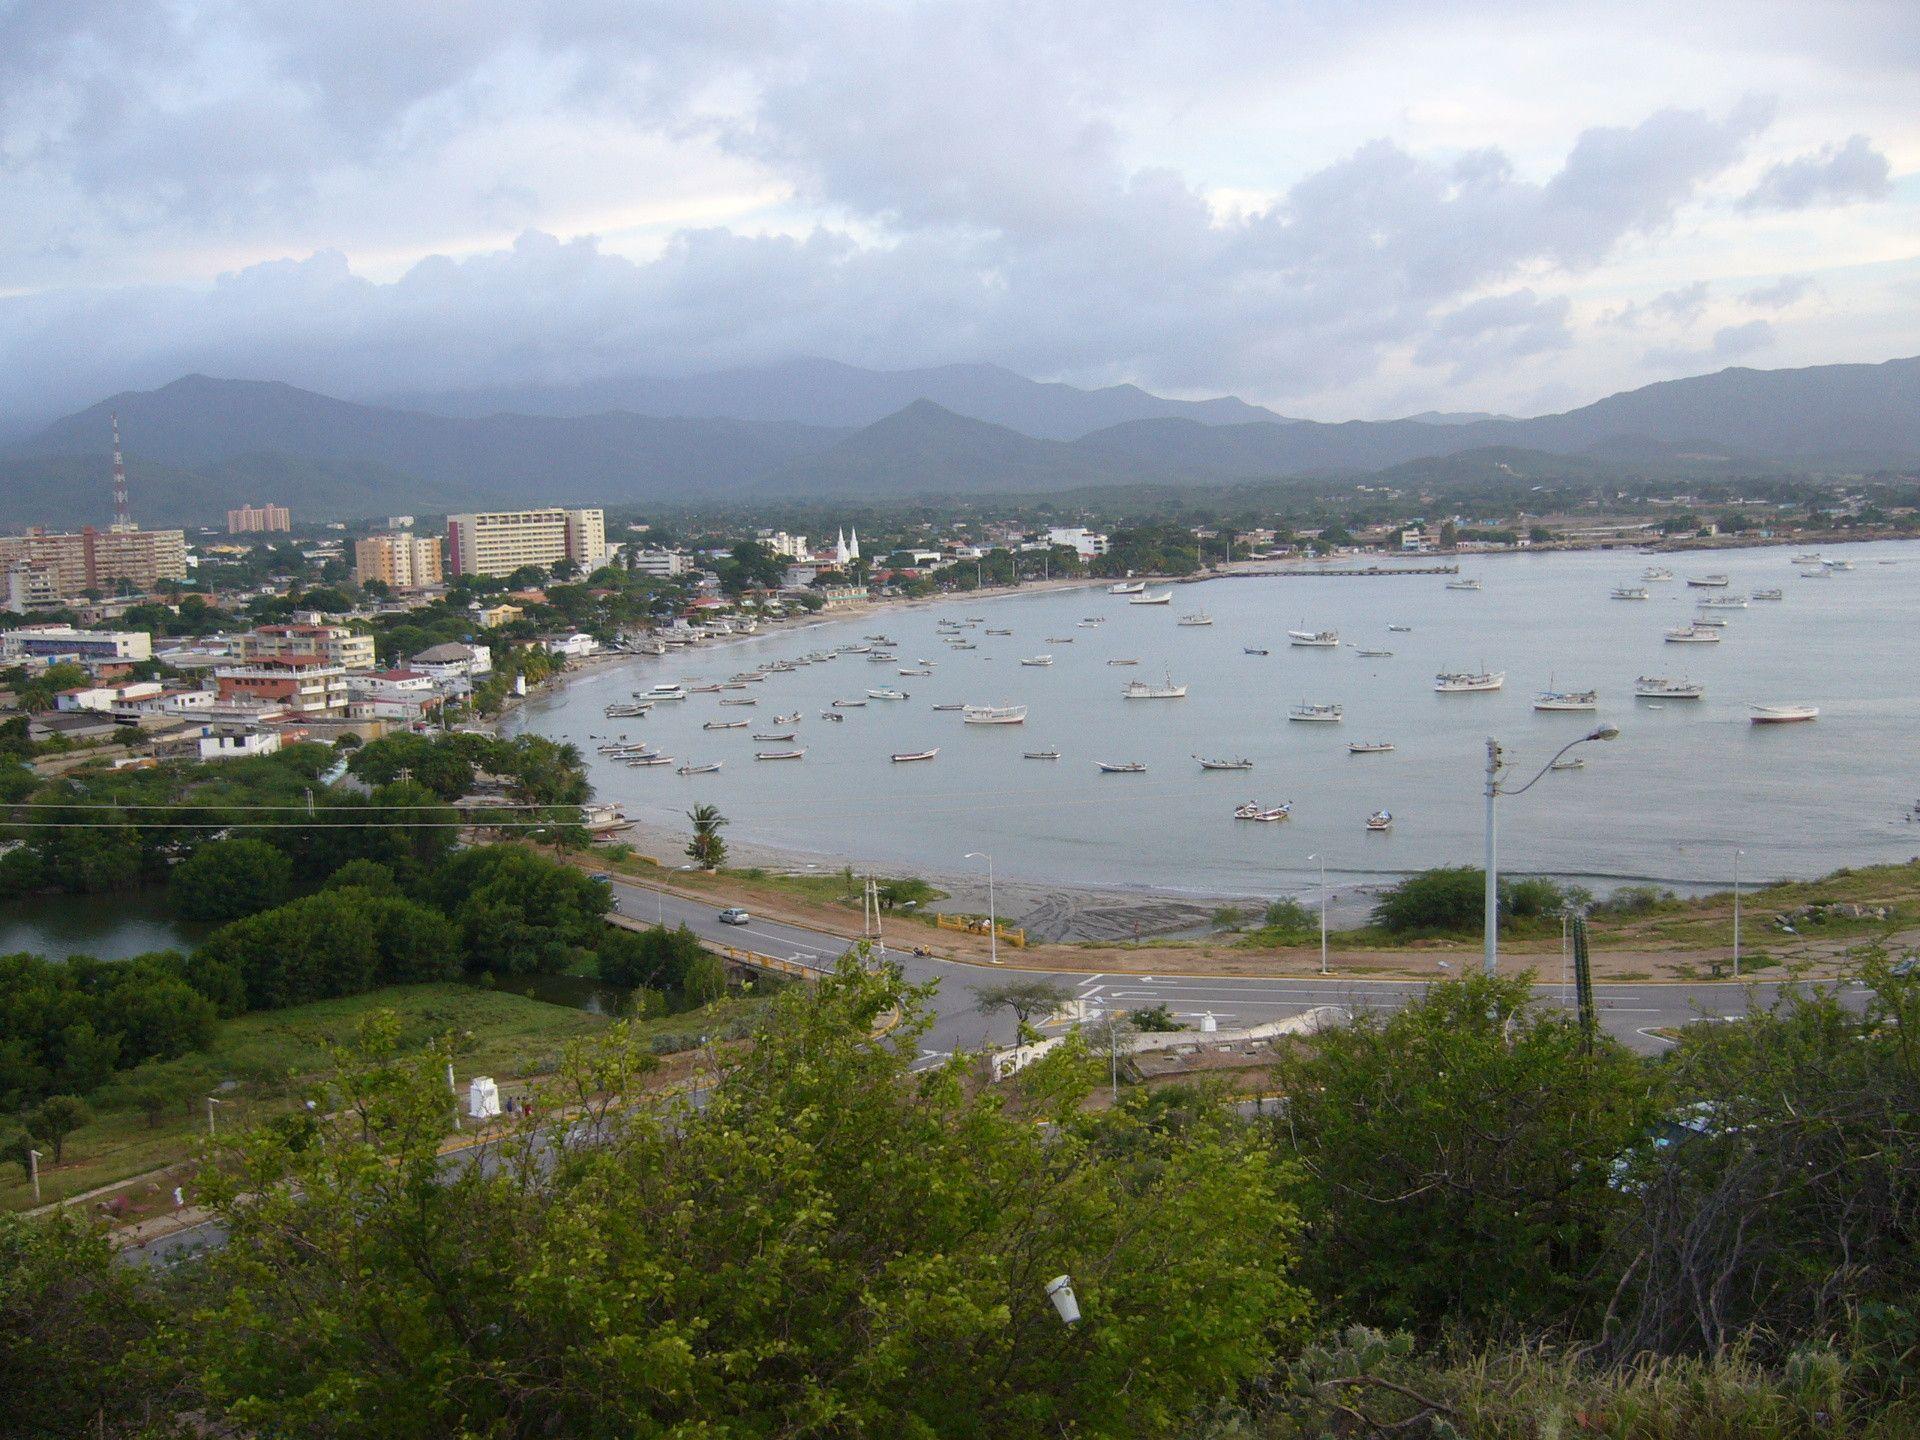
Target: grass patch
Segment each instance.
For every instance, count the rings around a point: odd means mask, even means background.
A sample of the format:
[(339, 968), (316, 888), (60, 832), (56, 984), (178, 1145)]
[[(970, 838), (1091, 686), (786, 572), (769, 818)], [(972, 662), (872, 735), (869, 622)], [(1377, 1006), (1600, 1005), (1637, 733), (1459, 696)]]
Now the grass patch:
[[(184, 1100), (153, 1123), (137, 1109), (95, 1104), (96, 1118), (68, 1139), (64, 1165), (42, 1169), (42, 1195), (47, 1204), (191, 1159), (207, 1127), (205, 1095), (218, 1093), (216, 1123), (222, 1127), (253, 1123), (295, 1106), (303, 1082), (329, 1068), (328, 1047), (349, 1040), (364, 1017), (384, 1009), (397, 1014), (404, 1044), (419, 1047), (450, 1033), (460, 1038), (459, 1077), (488, 1073), (504, 1081), (552, 1072), (567, 1042), (605, 1030), (609, 1018), (500, 991), (454, 983), (386, 987), (360, 995), (243, 1016), (221, 1023), (212, 1047), (152, 1070), (181, 1080)], [(760, 998), (729, 998), (707, 1007), (636, 1024), (662, 1054), (692, 1047), (704, 1034), (716, 1040), (740, 1035), (769, 1002)], [(23, 1169), (9, 1164), (0, 1175), (0, 1210), (25, 1210), (35, 1203)]]

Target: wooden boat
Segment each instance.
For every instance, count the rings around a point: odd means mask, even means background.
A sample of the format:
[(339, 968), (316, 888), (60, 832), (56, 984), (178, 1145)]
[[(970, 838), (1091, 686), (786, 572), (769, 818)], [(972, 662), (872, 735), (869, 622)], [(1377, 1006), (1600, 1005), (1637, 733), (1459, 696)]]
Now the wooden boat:
[(895, 752), (890, 756), (893, 763), (903, 763), (921, 761), (929, 761), (935, 758), (939, 752), (938, 747), (912, 752)]
[(1031, 760), (1058, 760), (1062, 757), (1058, 750), (1044, 750), (1046, 751), (1024, 752), (1024, 758)]
[(1096, 761), (1096, 766), (1102, 773), (1113, 774), (1129, 774), (1146, 773), (1147, 767), (1144, 763), (1138, 762), (1113, 763)]
[(714, 731), (747, 728), (750, 722), (745, 720), (733, 721), (725, 721), (713, 720), (702, 723), (703, 730)]
[(1781, 724), (1809, 722), (1817, 719), (1820, 713), (1818, 707), (1798, 705), (1754, 705), (1751, 720), (1753, 724)]
[(679, 767), (677, 771), (678, 775), (687, 776), (714, 773), (721, 770), (723, 761), (704, 764), (686, 764)]
[(1196, 754), (1193, 757), (1203, 770), (1220, 771), (1244, 771), (1253, 769), (1253, 762), (1248, 758), (1231, 759), (1208, 758)]
[(1395, 750), (1395, 745), (1391, 742), (1377, 742), (1351, 742), (1348, 747), (1349, 753), (1357, 755), (1366, 754), (1388, 753)]
[(1390, 811), (1382, 809), (1374, 812), (1367, 818), (1366, 828), (1369, 832), (1380, 833), (1389, 830), (1393, 823), (1393, 817)]
[(757, 742), (772, 742), (776, 743), (793, 741), (796, 737), (795, 732), (775, 733), (762, 733), (756, 732), (750, 737)]
[(799, 760), (803, 758), (806, 752), (804, 748), (799, 748), (790, 750), (774, 751), (760, 751), (754, 753), (756, 761)]
[(1253, 802), (1246, 802), (1236, 807), (1233, 813), (1235, 819), (1270, 823), (1284, 820), (1290, 817), (1292, 802), (1288, 802), (1276, 807), (1263, 807)]

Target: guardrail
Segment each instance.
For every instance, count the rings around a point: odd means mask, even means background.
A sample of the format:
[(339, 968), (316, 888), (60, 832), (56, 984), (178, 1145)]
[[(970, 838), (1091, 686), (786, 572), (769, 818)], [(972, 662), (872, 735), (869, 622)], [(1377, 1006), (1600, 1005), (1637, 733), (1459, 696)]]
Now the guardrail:
[[(735, 964), (766, 972), (776, 973), (816, 983), (828, 973), (826, 969), (799, 961), (720, 943), (695, 935), (705, 950)], [(643, 931), (656, 927), (620, 913), (609, 913), (604, 918), (607, 924), (628, 930)]]

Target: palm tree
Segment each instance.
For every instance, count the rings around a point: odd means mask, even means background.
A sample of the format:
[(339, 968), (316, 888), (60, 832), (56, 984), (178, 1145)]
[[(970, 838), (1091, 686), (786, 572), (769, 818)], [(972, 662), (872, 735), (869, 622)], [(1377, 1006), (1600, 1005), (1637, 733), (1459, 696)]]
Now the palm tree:
[(717, 870), (724, 862), (727, 852), (726, 844), (719, 833), (728, 823), (714, 805), (700, 803), (686, 814), (695, 833), (685, 852), (695, 863), (708, 870)]

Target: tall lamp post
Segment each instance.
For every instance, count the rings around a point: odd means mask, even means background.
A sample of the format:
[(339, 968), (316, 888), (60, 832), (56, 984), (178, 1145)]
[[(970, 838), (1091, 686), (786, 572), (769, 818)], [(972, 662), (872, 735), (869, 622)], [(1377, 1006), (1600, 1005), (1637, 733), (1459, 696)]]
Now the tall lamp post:
[(1326, 874), (1324, 857), (1317, 854), (1307, 856), (1309, 861), (1319, 861), (1319, 915), (1320, 937), (1320, 974), (1325, 975), (1329, 974), (1328, 951), (1327, 904)]
[(997, 950), (997, 912), (995, 900), (994, 866), (991, 855), (984, 852), (968, 852), (964, 858), (980, 858), (987, 862), (989, 886), (990, 963), (998, 965)]
[(1584, 743), (1616, 739), (1621, 731), (1611, 723), (1600, 726), (1588, 734), (1568, 743), (1555, 753), (1526, 784), (1511, 788), (1504, 787), (1500, 780), (1503, 751), (1497, 740), (1491, 737), (1487, 739), (1484, 897), (1483, 914), (1484, 936), (1483, 971), (1489, 975), (1496, 973), (1498, 961), (1498, 928), (1497, 833), (1496, 800), (1501, 796), (1516, 796), (1529, 790), (1566, 753)]

